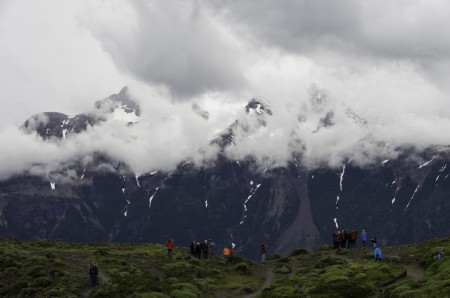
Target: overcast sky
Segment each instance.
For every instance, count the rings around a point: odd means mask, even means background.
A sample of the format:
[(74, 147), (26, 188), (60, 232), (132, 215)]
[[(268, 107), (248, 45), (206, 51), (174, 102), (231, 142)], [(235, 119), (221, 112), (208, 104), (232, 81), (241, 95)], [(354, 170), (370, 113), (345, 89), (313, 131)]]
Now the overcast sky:
[[(235, 146), (226, 151), (230, 157), (238, 159), (253, 154), (263, 165), (282, 165), (296, 152), (302, 153), (308, 166), (326, 163), (336, 167), (349, 158), (362, 164), (374, 161), (377, 156), (395, 156), (395, 147), (410, 143), (422, 148), (431, 144), (450, 145), (450, 39), (447, 31), (450, 26), (450, 2), (434, 0), (359, 1), (355, 0), (329, 1), (281, 1), (257, 0), (251, 1), (203, 0), (155, 1), (70, 1), (46, 0), (38, 1), (0, 0), (0, 80), (1, 84), (0, 151), (0, 178), (28, 170), (35, 163), (52, 165), (42, 171), (51, 171), (75, 155), (101, 150), (129, 163), (139, 174), (154, 169), (170, 169), (187, 157), (200, 161), (215, 155), (215, 149), (208, 146), (209, 140), (234, 120), (239, 119), (253, 127), (250, 134), (236, 135)], [(57, 111), (72, 115), (91, 111), (95, 101), (116, 93), (126, 84), (142, 106), (143, 112), (139, 125), (124, 130), (112, 122), (59, 145), (42, 143), (34, 137), (24, 135), (16, 129), (30, 116), (44, 111)], [(243, 108), (252, 97), (261, 98), (270, 103), (273, 115), (266, 120), (267, 126), (260, 128), (258, 122), (244, 115)], [(310, 96), (322, 91), (329, 105), (321, 110), (312, 106)], [(206, 121), (191, 110), (194, 101), (210, 112), (210, 118)], [(334, 126), (317, 129), (323, 116), (332, 110)], [(360, 116), (368, 124), (358, 125), (348, 113)]]

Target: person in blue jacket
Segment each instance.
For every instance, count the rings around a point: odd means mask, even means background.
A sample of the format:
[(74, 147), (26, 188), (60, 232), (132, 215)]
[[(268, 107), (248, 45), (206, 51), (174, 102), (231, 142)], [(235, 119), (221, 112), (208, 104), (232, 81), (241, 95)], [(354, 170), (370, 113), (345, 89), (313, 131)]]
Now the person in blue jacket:
[(380, 248), (381, 247), (376, 247), (374, 251), (374, 257), (375, 261), (379, 261), (381, 262), (383, 258), (383, 254)]
[(364, 230), (362, 230), (361, 237), (362, 243), (364, 247), (366, 247), (367, 235), (366, 231)]

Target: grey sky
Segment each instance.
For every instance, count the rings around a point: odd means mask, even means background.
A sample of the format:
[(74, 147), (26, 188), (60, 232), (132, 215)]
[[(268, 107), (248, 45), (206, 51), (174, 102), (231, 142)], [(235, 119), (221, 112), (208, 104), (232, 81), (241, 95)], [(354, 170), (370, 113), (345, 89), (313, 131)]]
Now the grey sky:
[[(4, 146), (0, 150), (3, 177), (25, 170), (35, 162), (48, 163), (53, 169), (78, 152), (84, 154), (100, 149), (129, 163), (140, 173), (157, 168), (169, 169), (187, 157), (200, 161), (216, 152), (207, 145), (210, 139), (237, 118), (254, 126), (250, 137), (243, 134), (236, 136), (236, 145), (227, 152), (236, 160), (253, 153), (263, 165), (283, 165), (294, 151), (301, 151), (311, 165), (326, 163), (336, 166), (349, 158), (361, 163), (373, 161), (377, 155), (395, 156), (395, 145), (412, 144), (422, 147), (432, 144), (450, 144), (448, 129), (450, 122), (450, 40), (446, 31), (450, 26), (450, 2), (433, 0), (364, 1), (349, 0), (339, 1), (273, 1), (265, 0), (243, 1), (120, 1), (42, 1), (0, 0), (0, 81), (2, 85), (1, 99), (0, 138)], [(126, 84), (144, 108), (141, 123), (132, 129), (120, 128), (117, 123), (100, 127), (64, 144), (54, 145), (40, 143), (31, 137), (22, 135), (14, 129), (33, 114), (46, 111), (57, 111), (71, 115), (90, 111), (95, 101), (117, 92)], [(311, 108), (308, 93), (312, 84), (326, 90), (334, 116), (335, 126), (314, 131), (323, 115)], [(263, 129), (242, 113), (244, 105), (251, 97), (260, 97), (271, 103), (274, 114)], [(199, 117), (190, 109), (194, 101), (211, 113), (208, 120)], [(349, 109), (368, 121), (368, 126), (359, 126), (347, 118)], [(306, 122), (298, 123), (298, 114), (308, 114)], [(387, 141), (391, 146), (380, 148), (380, 141)]]

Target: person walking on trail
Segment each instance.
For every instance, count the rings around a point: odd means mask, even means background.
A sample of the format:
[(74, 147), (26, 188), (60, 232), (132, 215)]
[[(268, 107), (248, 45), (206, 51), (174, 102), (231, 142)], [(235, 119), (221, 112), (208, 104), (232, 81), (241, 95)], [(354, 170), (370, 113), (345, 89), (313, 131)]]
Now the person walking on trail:
[(375, 261), (379, 261), (381, 262), (383, 258), (383, 254), (380, 248), (381, 247), (376, 247), (374, 251), (374, 257)]
[(95, 262), (91, 262), (89, 269), (90, 283), (91, 287), (94, 287), (98, 285), (98, 267), (96, 263)]
[(171, 259), (172, 259), (173, 253), (174, 244), (172, 240), (169, 239), (166, 244), (166, 246), (168, 250), (168, 258)]
[(366, 248), (367, 234), (365, 230), (362, 230), (361, 237), (362, 243), (364, 248), (365, 246)]
[(261, 263), (265, 263), (266, 257), (266, 253), (267, 247), (263, 242), (260, 247), (261, 259)]

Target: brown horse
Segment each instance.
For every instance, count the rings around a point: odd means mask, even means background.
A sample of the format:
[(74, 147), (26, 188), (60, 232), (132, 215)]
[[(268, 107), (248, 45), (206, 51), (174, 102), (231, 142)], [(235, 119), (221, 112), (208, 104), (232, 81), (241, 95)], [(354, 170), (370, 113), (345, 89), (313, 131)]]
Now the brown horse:
[(358, 232), (356, 230), (352, 230), (348, 235), (348, 248), (354, 248), (357, 240), (357, 236)]

